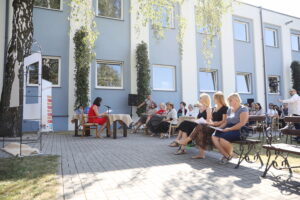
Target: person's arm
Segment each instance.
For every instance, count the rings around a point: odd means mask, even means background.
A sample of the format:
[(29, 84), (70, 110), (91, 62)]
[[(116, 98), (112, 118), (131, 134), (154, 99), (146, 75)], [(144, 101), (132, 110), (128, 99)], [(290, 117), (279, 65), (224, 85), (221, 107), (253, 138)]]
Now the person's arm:
[(212, 109), (211, 108), (207, 108), (206, 111), (207, 114), (206, 121), (208, 124), (212, 123)]
[(249, 117), (249, 113), (247, 112), (244, 112), (240, 113), (240, 122), (235, 125), (234, 126), (229, 128), (225, 128), (223, 132), (227, 132), (236, 130), (240, 130), (241, 128), (241, 127), (245, 126), (248, 121)]
[(295, 95), (293, 95), (290, 99), (280, 100), (278, 100), (282, 103), (296, 103), (294, 102), (298, 101), (298, 99), (299, 97)]
[(98, 107), (94, 105), (93, 107), (94, 113), (95, 111), (96, 116), (100, 117), (104, 117), (107, 113), (108, 112), (105, 112), (101, 114), (98, 112)]
[(145, 103), (145, 101), (143, 102), (136, 107), (138, 108), (142, 107)]

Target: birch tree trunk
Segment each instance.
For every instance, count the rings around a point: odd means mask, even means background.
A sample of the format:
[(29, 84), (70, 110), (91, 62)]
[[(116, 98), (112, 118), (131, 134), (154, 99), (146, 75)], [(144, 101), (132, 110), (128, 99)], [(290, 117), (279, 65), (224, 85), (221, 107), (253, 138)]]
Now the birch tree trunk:
[(20, 134), (22, 130), (23, 110), (23, 75), (24, 57), (30, 55), (32, 42), (33, 32), (33, 25), (32, 21), (33, 7), (34, 0), (13, 0), (13, 14), (12, 33), (12, 37), (9, 45), (6, 64), (4, 67), (5, 69), (3, 83), (3, 88), (1, 96), (0, 107), (0, 136), (16, 136)]

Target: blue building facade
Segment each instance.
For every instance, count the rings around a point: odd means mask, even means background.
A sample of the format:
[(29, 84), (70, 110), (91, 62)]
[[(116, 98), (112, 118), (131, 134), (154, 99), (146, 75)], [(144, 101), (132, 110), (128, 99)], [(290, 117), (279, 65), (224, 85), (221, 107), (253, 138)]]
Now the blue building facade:
[[(184, 48), (185, 55), (181, 56), (179, 44), (176, 39), (178, 32), (178, 22), (174, 16), (179, 12), (190, 12), (194, 14), (194, 10), (180, 11), (180, 8), (174, 8), (174, 13), (171, 17), (171, 24), (167, 24), (164, 30), (164, 38), (157, 39), (150, 25), (146, 27), (145, 41), (148, 45), (149, 57), (151, 69), (151, 85), (153, 98), (157, 103), (170, 101), (174, 103), (177, 110), (181, 101), (193, 104), (197, 101), (200, 93), (205, 92), (212, 96), (215, 91), (223, 91), (227, 95), (232, 92), (238, 92), (241, 96), (244, 103), (252, 99), (263, 104), (270, 103), (279, 104), (278, 99), (287, 97), (287, 91), (291, 86), (289, 66), (292, 61), (300, 61), (300, 19), (272, 11), (241, 3), (234, 6), (234, 11), (226, 16), (223, 25), (220, 38), (216, 36), (214, 42), (213, 57), (211, 65), (208, 70), (202, 54), (201, 42), (204, 35), (195, 25), (194, 20), (187, 20), (194, 26), (189, 26), (188, 30), (194, 37), (190, 38), (195, 48)], [(135, 64), (132, 59), (135, 51), (134, 41), (134, 11), (130, 12), (133, 1), (121, 0), (111, 1), (110, 13), (101, 5), (101, 0), (93, 0), (92, 8), (96, 13), (95, 21), (100, 34), (95, 43), (95, 60), (91, 63), (90, 78), (90, 101), (100, 95), (103, 99), (103, 105), (110, 105), (114, 113), (130, 113), (130, 108), (127, 101), (129, 93), (136, 93), (136, 76), (134, 72)], [(65, 0), (61, 0), (59, 5), (44, 5), (36, 3), (33, 14), (34, 38), (39, 44), (42, 50), (43, 62), (52, 63), (55, 68), (53, 78), (53, 113), (54, 131), (60, 131), (71, 130), (70, 120), (72, 117), (74, 97), (72, 96), (74, 89), (72, 69), (72, 39), (70, 35), (70, 29), (71, 23), (68, 19), (70, 15), (70, 9)], [(24, 120), (23, 127), (24, 131), (31, 131), (37, 129), (36, 123)], [(34, 95), (37, 91), (35, 84), (28, 85), (27, 92)], [(193, 59), (192, 64), (182, 61), (185, 57), (193, 54), (197, 56), (185, 58)], [(190, 85), (191, 91), (186, 91), (189, 85), (186, 81), (190, 79), (194, 84)], [(270, 87), (270, 83), (276, 83), (274, 87)], [(108, 77), (102, 77), (109, 72)], [(293, 22), (286, 25), (287, 21)], [(101, 112), (106, 110), (102, 107)]]

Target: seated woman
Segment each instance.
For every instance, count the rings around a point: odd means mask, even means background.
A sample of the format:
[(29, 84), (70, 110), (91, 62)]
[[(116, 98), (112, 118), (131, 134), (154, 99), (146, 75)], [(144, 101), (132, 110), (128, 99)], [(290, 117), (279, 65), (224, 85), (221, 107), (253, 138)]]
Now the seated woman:
[(248, 108), (242, 105), (241, 106), (241, 101), (240, 97), (238, 93), (233, 93), (228, 97), (228, 101), (230, 106), (230, 109), (228, 109), (226, 122), (219, 126), (219, 127), (223, 129), (222, 131), (217, 131), (213, 134), (212, 139), (214, 145), (219, 151), (223, 156), (224, 157), (220, 160), (220, 164), (226, 164), (232, 157), (233, 151), (233, 147), (231, 143), (231, 142), (240, 140), (240, 129), (244, 126), (245, 126), (248, 121), (249, 115)]
[(156, 113), (157, 109), (156, 110), (157, 106), (156, 103), (152, 101), (152, 103), (151, 101), (148, 110), (147, 108), (146, 114), (142, 114), (138, 121), (132, 126), (134, 126), (132, 134), (133, 133), (137, 133), (137, 131), (140, 127), (140, 126), (144, 124), (148, 121), (148, 117), (151, 116)]
[[(212, 113), (210, 96), (208, 94), (204, 93), (201, 93), (199, 101), (201, 106), (200, 107), (200, 111), (197, 117), (198, 119), (203, 118), (200, 120), (189, 121), (187, 120), (182, 122), (177, 129), (179, 132), (177, 139), (176, 137), (177, 142), (176, 140), (171, 146), (174, 146), (174, 143), (178, 143), (179, 138), (180, 139), (184, 140), (185, 139), (190, 135), (196, 126), (200, 123), (206, 122), (210, 122), (212, 117)], [(175, 154), (177, 155), (186, 153), (185, 152), (185, 145), (181, 145), (181, 147)]]
[(100, 133), (106, 128), (108, 129), (108, 133), (110, 127), (107, 118), (107, 112), (101, 113), (100, 115), (99, 110), (102, 100), (102, 98), (101, 97), (97, 97), (94, 101), (92, 106), (90, 108), (88, 112), (88, 122), (91, 123), (96, 123), (100, 125), (101, 125), (101, 130), (100, 128), (99, 136), (96, 132), (96, 137), (99, 138), (101, 138)]
[(160, 103), (159, 107), (161, 108), (157, 111), (156, 112), (155, 114), (158, 115), (166, 115), (166, 113), (167, 115), (166, 104), (162, 102), (163, 103)]
[(260, 103), (255, 103), (255, 110), (254, 115), (259, 116), (264, 115), (264, 112)]
[(197, 125), (196, 127), (190, 135), (190, 136), (183, 140), (178, 141), (179, 144), (184, 145), (193, 140), (194, 140), (196, 144), (199, 149), (199, 154), (195, 156), (191, 158), (197, 159), (201, 159), (205, 158), (205, 151), (208, 147), (212, 149), (211, 135), (214, 133), (215, 129), (214, 129), (208, 126), (213, 126), (217, 127), (224, 123), (226, 121), (228, 108), (226, 104), (224, 96), (222, 92), (216, 92), (214, 95), (213, 99), (216, 106), (213, 110), (212, 117), (212, 122), (210, 123)]
[(199, 112), (197, 110), (196, 112), (196, 108), (195, 110), (192, 104), (189, 104), (188, 106), (188, 110), (186, 114), (186, 116), (190, 117), (194, 117), (197, 118)]
[(187, 112), (187, 109), (184, 107), (186, 107), (186, 103), (184, 102), (180, 102), (180, 107), (177, 113), (177, 118), (179, 118), (181, 116), (185, 116)]
[(155, 129), (155, 133), (150, 136), (154, 136), (154, 134), (158, 134), (160, 133), (161, 138), (163, 137), (163, 133), (169, 132), (168, 131), (171, 123), (172, 124), (177, 124), (177, 112), (174, 108), (174, 104), (172, 103), (167, 103), (167, 113), (168, 111), (166, 118), (161, 121), (157, 126)]

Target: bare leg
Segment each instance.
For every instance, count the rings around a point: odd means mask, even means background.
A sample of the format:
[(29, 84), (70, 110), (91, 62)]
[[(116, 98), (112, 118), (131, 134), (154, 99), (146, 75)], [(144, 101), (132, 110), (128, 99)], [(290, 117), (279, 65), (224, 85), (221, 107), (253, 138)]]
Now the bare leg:
[[(182, 137), (181, 135), (182, 140), (186, 140), (188, 138), (187, 133), (182, 131)], [(186, 145), (187, 144), (182, 144), (180, 149), (184, 150)]]
[(226, 140), (222, 138), (220, 139), (220, 143), (223, 148), (227, 154), (231, 156), (233, 153), (233, 147), (231, 143)]
[(223, 139), (215, 136), (212, 136), (212, 140), (215, 146), (220, 152), (224, 157), (228, 158), (230, 156), (221, 144), (221, 140)]
[(191, 157), (194, 159), (201, 159), (205, 158), (205, 149), (204, 149), (200, 147), (199, 146), (199, 151), (198, 155)]
[[(191, 140), (192, 142), (192, 138), (188, 137), (184, 138), (186, 139), (176, 140), (179, 144), (183, 145), (187, 145)], [(176, 139), (177, 139), (177, 138), (176, 137)]]

